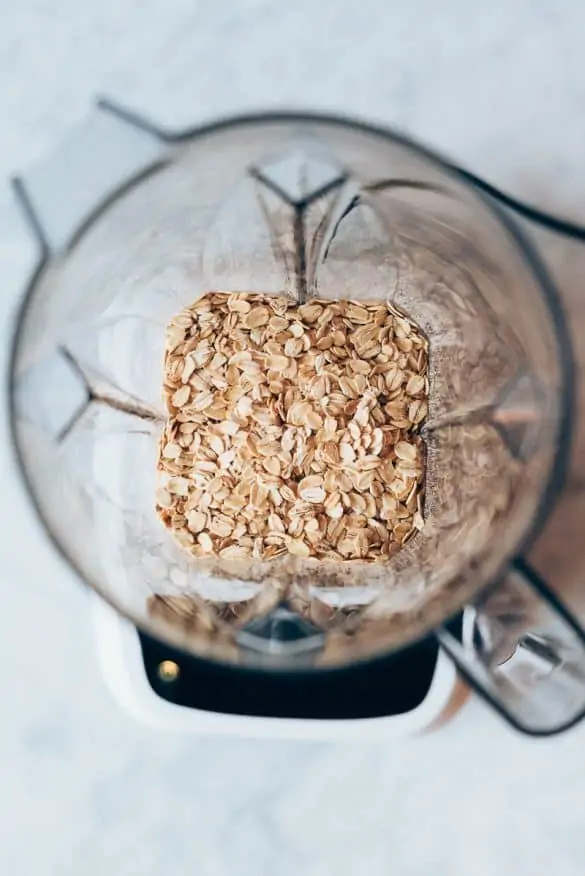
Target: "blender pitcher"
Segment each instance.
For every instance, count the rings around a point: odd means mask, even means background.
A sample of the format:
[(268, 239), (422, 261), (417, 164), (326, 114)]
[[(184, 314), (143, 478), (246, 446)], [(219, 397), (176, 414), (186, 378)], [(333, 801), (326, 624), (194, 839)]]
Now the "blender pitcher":
[[(536, 253), (507, 214), (442, 160), (397, 134), (333, 117), (284, 114), (239, 118), (175, 136), (108, 102), (99, 111), (76, 132), (63, 153), (14, 182), (16, 191), (39, 245), (41, 257), (15, 321), (10, 380), (12, 439), (20, 472), (44, 527), (67, 563), (114, 607), (152, 637), (241, 673), (317, 673), (370, 660), (433, 634), (467, 680), (517, 728), (535, 735), (557, 732), (581, 717), (585, 707), (585, 640), (578, 623), (520, 557), (551, 508), (563, 480), (571, 428), (572, 358), (560, 301)], [(165, 328), (171, 318), (208, 291), (245, 291), (284, 296), (295, 301), (342, 298), (393, 303), (418, 325), (429, 341), (429, 410), (420, 432), (426, 447), (424, 527), (385, 563), (208, 561), (192, 558), (170, 536), (155, 514), (157, 445), (166, 417), (161, 398)], [(460, 636), (449, 620), (464, 611)]]

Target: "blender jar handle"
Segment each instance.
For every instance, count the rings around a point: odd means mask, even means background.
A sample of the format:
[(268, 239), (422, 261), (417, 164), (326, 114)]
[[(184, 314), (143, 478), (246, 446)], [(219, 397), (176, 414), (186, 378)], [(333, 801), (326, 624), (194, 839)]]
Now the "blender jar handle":
[(536, 736), (545, 736), (562, 732), (585, 717), (585, 634), (577, 620), (534, 570), (523, 560), (517, 560), (495, 586), (482, 594), (464, 609), (461, 637), (456, 637), (448, 624), (438, 629), (435, 634), (441, 646), (454, 662), (464, 679), (498, 711), (509, 723), (522, 732)]

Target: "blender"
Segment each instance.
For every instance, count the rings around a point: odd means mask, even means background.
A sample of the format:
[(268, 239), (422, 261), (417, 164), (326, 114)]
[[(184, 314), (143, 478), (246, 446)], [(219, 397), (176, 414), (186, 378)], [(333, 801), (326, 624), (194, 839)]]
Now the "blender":
[[(320, 115), (278, 113), (232, 119), (183, 133), (170, 133), (107, 100), (103, 101), (58, 154), (15, 180), (15, 191), (38, 246), (38, 260), (15, 316), (9, 378), (10, 425), (14, 462), (40, 523), (67, 565), (97, 594), (95, 612), (101, 658), (119, 693), (136, 711), (160, 724), (206, 729), (346, 738), (381, 737), (420, 729), (432, 722), (450, 699), (457, 671), (516, 728), (538, 736), (558, 732), (581, 718), (585, 708), (585, 638), (577, 620), (522, 558), (551, 509), (563, 482), (571, 432), (573, 369), (570, 343), (558, 294), (532, 245), (501, 207), (450, 164), (398, 134), (353, 121)], [(426, 448), (424, 527), (386, 563), (296, 564), (292, 572), (272, 563), (217, 562), (211, 566), (188, 555), (165, 531), (154, 513), (157, 445), (166, 418), (161, 399), (165, 328), (172, 316), (209, 291), (264, 293), (299, 302), (308, 299), (388, 302), (408, 314), (429, 339), (429, 411), (421, 432)]]

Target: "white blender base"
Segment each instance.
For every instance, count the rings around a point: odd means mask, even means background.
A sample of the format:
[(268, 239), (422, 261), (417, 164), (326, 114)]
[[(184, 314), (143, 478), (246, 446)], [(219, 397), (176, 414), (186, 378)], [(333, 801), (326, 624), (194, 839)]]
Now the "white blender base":
[(173, 704), (157, 696), (150, 686), (146, 676), (137, 629), (117, 613), (97, 594), (91, 593), (91, 603), (99, 662), (108, 687), (123, 708), (136, 719), (153, 727), (165, 730), (185, 731), (202, 735), (231, 735), (254, 738), (272, 738), (338, 741), (388, 741), (416, 735), (439, 723), (453, 702), (458, 682), (456, 671), (447, 657), (440, 650), (433, 678), (427, 695), (420, 705), (409, 712), (392, 716), (362, 719), (327, 720), (256, 717), (210, 712)]

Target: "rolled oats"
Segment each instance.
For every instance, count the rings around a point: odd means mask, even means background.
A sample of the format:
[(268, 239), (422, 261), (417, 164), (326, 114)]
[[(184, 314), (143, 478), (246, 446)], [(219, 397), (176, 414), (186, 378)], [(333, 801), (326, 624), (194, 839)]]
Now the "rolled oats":
[(406, 316), (389, 303), (311, 300), (300, 306), (280, 296), (242, 293), (209, 293), (172, 319), (168, 329), (163, 393), (169, 416), (160, 443), (156, 505), (158, 515), (183, 547), (195, 556), (268, 559), (284, 555), (334, 561), (377, 561), (387, 559), (423, 527), (424, 445), (418, 433), (428, 410), (428, 341)]

